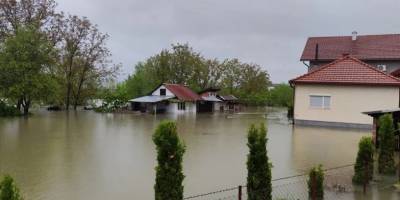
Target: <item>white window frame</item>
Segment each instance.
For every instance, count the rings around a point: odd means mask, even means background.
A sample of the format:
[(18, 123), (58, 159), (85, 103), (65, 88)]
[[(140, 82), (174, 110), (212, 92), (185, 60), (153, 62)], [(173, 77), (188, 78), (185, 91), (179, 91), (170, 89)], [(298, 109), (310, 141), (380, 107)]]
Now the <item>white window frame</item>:
[(182, 111), (186, 110), (186, 103), (184, 102), (178, 102), (178, 103), (177, 107), (178, 105), (178, 110)]
[[(331, 95), (311, 94), (313, 95), (309, 95), (309, 107), (312, 109), (323, 109), (327, 110), (331, 108), (332, 100), (332, 99)], [(320, 106), (315, 106), (311, 105), (311, 98), (313, 97), (321, 97), (322, 99), (322, 105)], [(326, 100), (329, 98), (329, 101)]]

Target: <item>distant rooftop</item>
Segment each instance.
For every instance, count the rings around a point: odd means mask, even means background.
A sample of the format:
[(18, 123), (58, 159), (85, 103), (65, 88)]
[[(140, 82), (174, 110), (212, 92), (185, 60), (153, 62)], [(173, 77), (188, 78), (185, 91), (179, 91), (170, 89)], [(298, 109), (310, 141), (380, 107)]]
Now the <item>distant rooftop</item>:
[(355, 35), (351, 36), (341, 36), (319, 37), (310, 37), (307, 41), (300, 60), (303, 61), (312, 61), (316, 60), (327, 61), (332, 61), (339, 58), (344, 54), (349, 54), (358, 59), (365, 60), (400, 60), (400, 34), (369, 35)]

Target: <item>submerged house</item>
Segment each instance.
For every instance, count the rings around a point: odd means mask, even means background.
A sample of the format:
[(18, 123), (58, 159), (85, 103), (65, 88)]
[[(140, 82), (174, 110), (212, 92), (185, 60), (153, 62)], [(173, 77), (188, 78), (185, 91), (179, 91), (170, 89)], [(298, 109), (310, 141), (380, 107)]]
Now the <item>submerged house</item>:
[(200, 96), (187, 87), (182, 85), (176, 84), (171, 84), (163, 83), (154, 89), (149, 95), (129, 100), (131, 107), (133, 111), (149, 112), (156, 113), (168, 112), (173, 113), (197, 113), (197, 103), (203, 99)]
[(203, 100), (204, 101), (200, 102), (199, 108), (199, 112), (213, 112), (219, 110), (221, 105), (225, 104), (224, 103), (221, 99), (217, 97), (218, 95), (219, 89), (215, 88), (209, 88), (199, 92), (199, 94)]
[(229, 96), (220, 96), (216, 93), (220, 90), (213, 87), (202, 91), (198, 94), (184, 85), (163, 83), (157, 87), (148, 95), (129, 100), (133, 111), (137, 111), (155, 113), (186, 113), (209, 112), (213, 112), (219, 110), (223, 111), (233, 109), (237, 107), (237, 98), (231, 95)]
[(389, 74), (350, 55), (346, 55), (332, 62), (313, 69), (306, 74), (289, 81), (294, 90), (294, 123), (298, 124), (328, 126), (343, 127), (366, 128), (371, 128), (373, 123), (373, 119), (362, 113), (366, 111), (399, 108), (400, 80)]
[(240, 111), (240, 108), (239, 99), (233, 95), (219, 95), (218, 93), (220, 90), (216, 88), (209, 88), (199, 92), (199, 94), (202, 98), (204, 102), (204, 105), (200, 104), (199, 109), (200, 112), (210, 112), (219, 111), (223, 112), (224, 111), (235, 112)]
[(226, 111), (235, 112), (240, 111), (241, 107), (239, 101), (239, 99), (233, 95), (218, 95), (218, 99), (219, 97), (223, 102), (223, 103), (219, 105), (220, 112), (221, 111)]

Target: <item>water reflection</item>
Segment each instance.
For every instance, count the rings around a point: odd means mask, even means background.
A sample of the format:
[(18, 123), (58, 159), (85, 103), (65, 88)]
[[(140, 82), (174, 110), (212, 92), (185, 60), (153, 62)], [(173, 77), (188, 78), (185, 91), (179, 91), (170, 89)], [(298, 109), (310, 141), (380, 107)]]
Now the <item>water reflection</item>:
[(285, 111), (273, 109), (271, 110), (259, 109), (247, 111), (258, 114), (237, 115), (233, 117), (223, 113), (190, 115), (155, 115), (115, 114), (99, 114), (91, 112), (54, 112), (56, 113), (40, 112), (29, 118), (0, 118), (0, 173), (7, 172), (13, 175), (21, 186), (26, 199), (62, 200), (73, 199), (153, 199), (155, 151), (151, 136), (157, 124), (164, 119), (177, 120), (179, 133), (188, 148), (184, 157), (185, 195), (196, 194), (244, 184), (246, 179), (246, 156), (247, 152), (246, 137), (248, 126), (253, 123), (267, 123), (269, 140), (268, 145), (269, 155), (273, 164), (273, 179), (304, 172), (311, 166), (320, 163), (327, 167), (335, 166), (354, 162), (358, 141), (361, 136), (370, 134), (366, 131), (361, 131), (304, 127), (293, 127), (287, 119)]
[(294, 168), (295, 167), (300, 170), (306, 170), (315, 165), (322, 164), (325, 168), (329, 168), (338, 166), (351, 164), (354, 163), (356, 154), (358, 149), (358, 143), (361, 137), (370, 135), (370, 131), (353, 129), (328, 128), (300, 126), (293, 126), (293, 134), (292, 155)]

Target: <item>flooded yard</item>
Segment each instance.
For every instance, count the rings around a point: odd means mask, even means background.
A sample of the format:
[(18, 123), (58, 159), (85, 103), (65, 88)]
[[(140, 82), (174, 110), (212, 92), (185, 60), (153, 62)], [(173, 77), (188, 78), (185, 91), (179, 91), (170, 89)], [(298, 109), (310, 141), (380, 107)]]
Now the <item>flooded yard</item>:
[(272, 172), (273, 178), (284, 177), (306, 172), (311, 166), (322, 164), (325, 169), (354, 163), (359, 139), (363, 136), (370, 135), (370, 131), (365, 131), (292, 126), (286, 116), (285, 110), (278, 109), (247, 110), (245, 114), (233, 115), (218, 113), (213, 114), (179, 115), (114, 114), (101, 114), (90, 111), (66, 112), (55, 112), (39, 111), (29, 118), (0, 118), (0, 174), (8, 173), (15, 177), (23, 192), (25, 199), (61, 200), (78, 199), (86, 200), (91, 199), (154, 199), (153, 193), (156, 159), (155, 148), (151, 137), (156, 126), (162, 120), (168, 119), (177, 121), (179, 133), (187, 147), (183, 165), (185, 177), (185, 196), (213, 191), (245, 184), (246, 178), (246, 155), (248, 151), (246, 144), (247, 127), (253, 123), (266, 123), (268, 127), (268, 153), (273, 165)]

